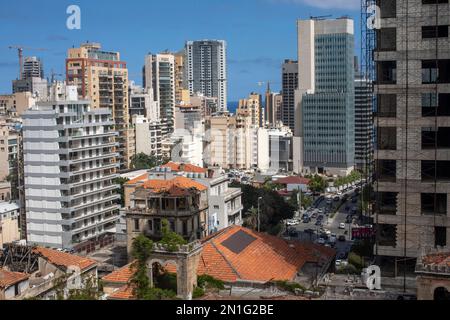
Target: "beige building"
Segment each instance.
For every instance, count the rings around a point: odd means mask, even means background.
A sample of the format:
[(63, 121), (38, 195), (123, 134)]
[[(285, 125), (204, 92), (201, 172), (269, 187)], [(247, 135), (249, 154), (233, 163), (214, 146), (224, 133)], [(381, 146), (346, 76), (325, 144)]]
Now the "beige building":
[(23, 112), (24, 112), (28, 109), (35, 104), (36, 99), (33, 96), (31, 92), (19, 92), (12, 94), (4, 95), (0, 95), (0, 114), (5, 115), (10, 115), (14, 117), (21, 116)]
[(77, 85), (78, 91), (80, 97), (90, 99), (93, 108), (107, 108), (112, 111), (112, 115), (115, 122), (115, 129), (120, 133), (116, 140), (119, 144), (118, 150), (120, 166), (120, 170), (127, 170), (130, 166), (131, 159), (135, 153), (135, 143), (134, 130), (130, 127), (130, 123), (128, 107), (128, 71), (126, 62), (120, 60), (120, 52), (110, 52), (101, 50), (101, 45), (96, 43), (86, 43), (77, 48), (72, 48), (68, 50), (68, 58), (66, 59), (67, 81), (68, 84)]
[(174, 54), (175, 62), (175, 102), (179, 104), (182, 100), (183, 102), (186, 97), (186, 92), (189, 96), (189, 92), (185, 86), (184, 66), (185, 60), (184, 51), (177, 53)]
[(238, 115), (246, 116), (250, 116), (252, 120), (252, 124), (260, 127), (263, 126), (263, 116), (262, 103), (262, 99), (261, 95), (256, 93), (252, 92), (247, 99), (243, 99), (239, 100), (239, 104), (237, 112)]
[(3, 248), (3, 245), (9, 243), (20, 240), (19, 217), (20, 213), (20, 209), (18, 204), (13, 202), (0, 202), (0, 249)]
[(17, 161), (18, 159), (20, 135), (17, 130), (15, 130), (13, 123), (8, 123), (6, 119), (0, 118), (0, 181), (5, 181), (9, 175), (13, 173), (17, 168)]

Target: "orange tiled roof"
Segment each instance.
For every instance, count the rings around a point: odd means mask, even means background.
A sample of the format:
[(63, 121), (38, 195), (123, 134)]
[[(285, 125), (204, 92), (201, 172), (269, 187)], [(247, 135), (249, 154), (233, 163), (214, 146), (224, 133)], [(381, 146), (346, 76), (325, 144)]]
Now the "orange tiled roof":
[(108, 299), (115, 300), (131, 300), (135, 299), (133, 292), (134, 287), (128, 284), (120, 288), (116, 291), (109, 295)]
[(207, 187), (200, 183), (191, 179), (181, 176), (168, 180), (148, 180), (144, 182), (143, 187), (147, 189), (151, 189), (157, 193), (167, 192), (171, 191), (174, 192), (193, 188), (199, 191), (203, 191), (207, 190)]
[(181, 172), (200, 173), (206, 173), (207, 169), (196, 166), (195, 165), (182, 163), (168, 162), (167, 164), (160, 166), (163, 168), (169, 168), (172, 170), (170, 171), (178, 172), (183, 171)]
[[(233, 225), (203, 240), (203, 247), (197, 271), (198, 275), (207, 274), (225, 282), (231, 283), (242, 280), (266, 282), (272, 280), (293, 280), (298, 272), (306, 262), (314, 262), (324, 259), (332, 259), (336, 253), (334, 249), (314, 244), (307, 244), (296, 242), (290, 242), (275, 236), (271, 236), (238, 226)], [(111, 299), (133, 299), (132, 288), (129, 283), (133, 272), (128, 265), (106, 276), (102, 280), (116, 280), (121, 283), (128, 283), (110, 296)], [(240, 231), (244, 232), (255, 239), (241, 251), (237, 253), (230, 250), (222, 243)], [(168, 273), (176, 273), (176, 265), (168, 264), (163, 267)]]
[(143, 174), (133, 179), (126, 182), (125, 184), (129, 185), (134, 184), (138, 182), (142, 182), (148, 179), (148, 173), (144, 173), (146, 174)]
[(12, 272), (2, 268), (0, 268), (0, 288), (6, 288), (10, 286), (25, 280), (29, 278), (29, 275), (24, 273), (16, 272)]
[(131, 279), (134, 273), (134, 271), (132, 267), (133, 262), (131, 262), (123, 267), (117, 270), (116, 270), (109, 274), (103, 277), (102, 280), (106, 282), (119, 283), (128, 284)]
[(71, 266), (75, 266), (79, 267), (82, 271), (96, 265), (95, 261), (88, 258), (83, 257), (51, 249), (40, 247), (38, 247), (32, 250), (54, 265), (59, 266), (66, 268)]
[[(292, 280), (303, 266), (307, 262), (315, 262), (322, 259), (329, 259), (333, 258), (336, 250), (315, 244), (309, 244), (294, 242), (289, 242), (283, 239), (277, 237), (255, 232), (251, 230), (238, 226), (230, 226), (229, 228), (222, 230), (206, 239), (203, 240), (203, 249), (197, 271), (198, 275), (207, 274), (226, 282), (235, 282), (238, 280), (260, 281), (264, 282), (272, 280)], [(236, 253), (230, 250), (225, 246), (222, 243), (241, 230), (256, 239), (240, 252)], [(176, 273), (176, 267), (168, 264), (165, 268), (167, 272)]]

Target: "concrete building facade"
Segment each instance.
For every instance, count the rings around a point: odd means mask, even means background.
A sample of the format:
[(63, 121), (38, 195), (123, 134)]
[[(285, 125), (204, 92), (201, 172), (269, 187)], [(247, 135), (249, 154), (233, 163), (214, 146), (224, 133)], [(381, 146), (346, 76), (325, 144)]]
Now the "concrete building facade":
[[(450, 40), (448, 34), (450, 10), (448, 1), (433, 1), (407, 0), (387, 1), (378, 1), (381, 10), (380, 29), (376, 30), (377, 46), (374, 54), (377, 73), (375, 92), (377, 102), (375, 124), (377, 138), (375, 148), (377, 205), (376, 216), (378, 234), (375, 252), (382, 261), (386, 270), (393, 270), (393, 276), (403, 276), (404, 271), (413, 274), (414, 262), (424, 249), (434, 248), (443, 251), (449, 251), (450, 241), (450, 157), (449, 153), (450, 113), (449, 103), (450, 99)], [(404, 267), (404, 261), (410, 262)]]
[(26, 219), (27, 225), (27, 240), (31, 243), (57, 248), (83, 250), (84, 244), (99, 241), (115, 233), (115, 223), (118, 218), (119, 205), (115, 202), (121, 197), (116, 192), (118, 185), (114, 184), (118, 167), (118, 154), (114, 151), (117, 146), (115, 139), (117, 133), (113, 130), (115, 123), (112, 118), (111, 111), (104, 108), (92, 108), (88, 100), (78, 100), (76, 86), (63, 86), (63, 92), (52, 101), (39, 103), (37, 106), (23, 114), (23, 145)]
[(226, 42), (222, 40), (200, 40), (198, 41), (187, 41), (185, 46), (186, 64), (185, 68), (186, 72), (187, 86), (192, 96), (199, 92), (204, 95), (210, 97), (216, 97), (218, 100), (218, 111), (227, 111), (227, 50)]

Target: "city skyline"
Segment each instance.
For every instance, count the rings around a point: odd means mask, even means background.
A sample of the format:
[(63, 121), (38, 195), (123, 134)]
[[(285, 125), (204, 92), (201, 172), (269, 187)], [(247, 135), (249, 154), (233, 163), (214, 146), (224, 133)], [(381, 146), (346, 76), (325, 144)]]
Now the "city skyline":
[[(123, 60), (127, 61), (130, 74), (129, 78), (138, 84), (142, 82), (141, 68), (146, 54), (163, 52), (167, 49), (176, 52), (183, 48), (186, 41), (209, 39), (225, 40), (227, 44), (228, 102), (234, 102), (246, 96), (252, 91), (264, 92), (266, 86), (257, 83), (270, 81), (275, 92), (281, 89), (281, 65), (285, 59), (295, 59), (297, 46), (294, 41), (296, 32), (295, 21), (299, 19), (331, 14), (335, 17), (348, 15), (355, 20), (356, 37), (359, 38), (359, 5), (345, 1), (346, 5), (342, 6), (340, 2), (313, 4), (309, 1), (265, 0), (251, 0), (241, 4), (234, 0), (225, 2), (219, 0), (209, 1), (198, 0), (187, 3), (182, 1), (142, 3), (137, 1), (126, 13), (120, 12), (122, 18), (129, 18), (127, 24), (109, 22), (120, 21), (117, 11), (101, 7), (101, 3), (90, 3), (86, 1), (75, 1), (81, 9), (81, 30), (67, 30), (66, 25), (66, 8), (73, 3), (66, 1), (56, 2), (48, 1), (38, 4), (30, 3), (28, 12), (32, 12), (46, 23), (33, 23), (32, 17), (7, 3), (2, 5), (2, 12), (9, 12), (8, 16), (0, 14), (0, 20), (8, 32), (0, 33), (2, 45), (0, 49), (0, 92), (7, 93), (11, 91), (11, 80), (19, 76), (19, 66), (16, 51), (7, 48), (11, 45), (21, 45), (26, 47), (46, 49), (37, 51), (25, 50), (23, 56), (37, 56), (43, 60), (45, 76), (51, 78), (52, 70), (58, 79), (63, 79), (65, 75), (64, 61), (68, 49), (87, 41), (100, 42), (105, 50), (122, 52)], [(165, 25), (161, 16), (153, 16), (152, 11), (173, 13), (171, 25)], [(250, 24), (247, 14), (250, 10), (260, 19)], [(213, 19), (204, 12), (219, 12)], [(359, 42), (357, 38), (355, 54), (359, 53)], [(96, 15), (100, 7), (103, 13), (100, 17)], [(151, 19), (145, 19), (148, 12)], [(268, 42), (275, 45), (267, 46)], [(26, 33), (21, 31), (28, 28)], [(111, 16), (111, 20), (104, 19)]]

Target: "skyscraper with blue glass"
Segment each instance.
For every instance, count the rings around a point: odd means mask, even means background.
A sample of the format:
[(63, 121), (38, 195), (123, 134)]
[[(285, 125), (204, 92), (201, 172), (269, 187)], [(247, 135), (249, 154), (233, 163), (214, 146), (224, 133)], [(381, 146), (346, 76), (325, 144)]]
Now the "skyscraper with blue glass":
[(294, 170), (297, 172), (310, 173), (323, 173), (342, 176), (348, 174), (354, 167), (355, 130), (354, 85), (354, 27), (353, 20), (345, 18), (330, 20), (301, 20), (297, 21), (298, 29), (298, 49), (299, 83), (296, 91), (295, 106)]

